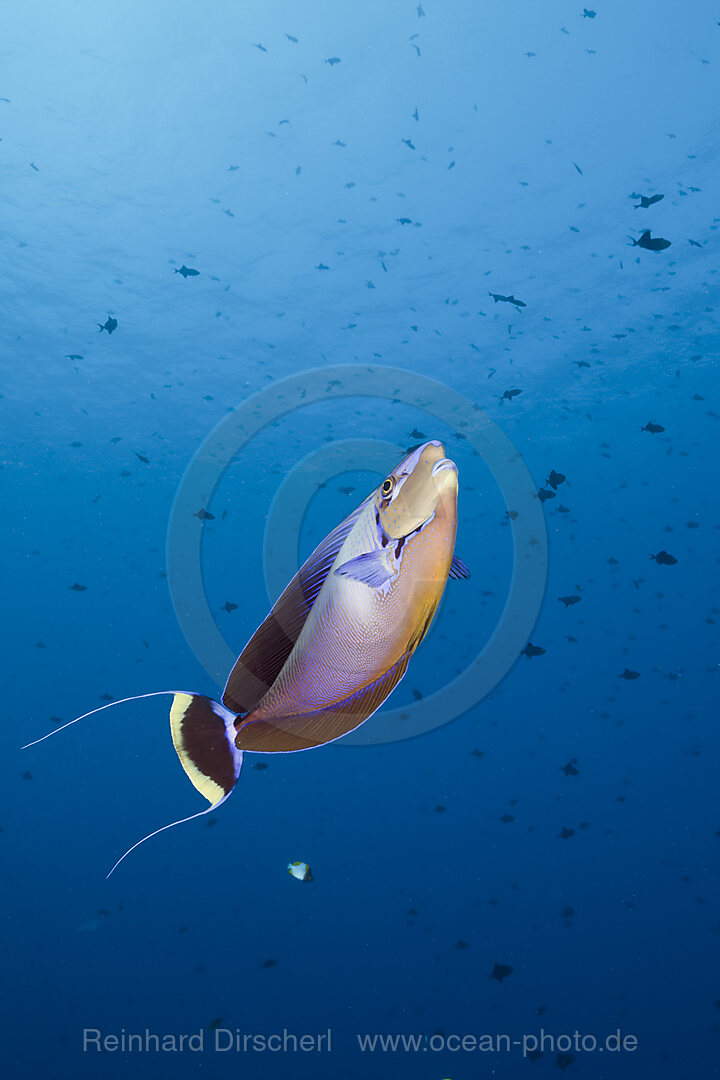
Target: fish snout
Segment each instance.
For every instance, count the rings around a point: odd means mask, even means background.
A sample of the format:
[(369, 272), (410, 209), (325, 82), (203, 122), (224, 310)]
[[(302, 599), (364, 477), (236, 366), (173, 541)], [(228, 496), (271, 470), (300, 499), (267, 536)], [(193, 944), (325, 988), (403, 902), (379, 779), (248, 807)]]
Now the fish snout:
[(433, 481), (440, 494), (449, 489), (457, 493), (458, 487), (458, 471), (456, 463), (448, 458), (443, 457), (433, 464), (431, 475)]

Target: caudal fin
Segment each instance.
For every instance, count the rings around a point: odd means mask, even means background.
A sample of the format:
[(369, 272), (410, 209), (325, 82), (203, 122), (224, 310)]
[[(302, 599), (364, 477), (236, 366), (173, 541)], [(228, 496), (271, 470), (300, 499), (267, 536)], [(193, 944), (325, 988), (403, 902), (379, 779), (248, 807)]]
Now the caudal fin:
[(108, 873), (108, 878), (125, 858), (145, 841), (176, 825), (182, 824), (215, 810), (229, 797), (239, 777), (244, 753), (235, 746), (235, 715), (210, 697), (184, 692), (175, 692), (170, 711), (170, 720), (172, 740), (184, 771), (193, 785), (211, 804), (204, 810), (170, 823), (152, 832), (137, 842), (120, 857)]
[[(210, 804), (207, 808), (189, 816), (170, 823), (152, 832), (134, 844), (119, 858), (106, 877), (109, 877), (123, 860), (142, 843), (168, 829), (213, 811), (229, 797), (239, 777), (244, 753), (235, 746), (235, 714), (209, 697), (182, 691), (161, 691), (123, 699), (98, 708), (64, 725), (66, 727), (97, 712), (127, 702), (164, 694), (172, 694), (173, 700), (170, 711), (170, 721), (172, 740), (182, 766), (191, 783)], [(25, 746), (30, 747), (59, 732), (61, 727)]]
[(193, 785), (211, 803), (211, 808), (229, 796), (238, 778), (242, 764), (243, 753), (235, 745), (235, 714), (209, 697), (185, 693), (175, 693), (170, 712), (172, 740), (183, 768)]

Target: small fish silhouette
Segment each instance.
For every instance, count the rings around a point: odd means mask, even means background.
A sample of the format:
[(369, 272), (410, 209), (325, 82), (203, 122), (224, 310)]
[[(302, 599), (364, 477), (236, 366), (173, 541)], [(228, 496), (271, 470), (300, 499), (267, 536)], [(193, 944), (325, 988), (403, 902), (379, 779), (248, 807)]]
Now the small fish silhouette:
[(552, 470), (546, 482), (550, 486), (556, 491), (559, 486), (567, 480), (565, 475), (554, 470)]
[(118, 320), (108, 315), (107, 321), (103, 324), (97, 324), (100, 328), (99, 332), (106, 330), (110, 336), (118, 326)]
[(508, 296), (500, 294), (495, 294), (489, 291), (489, 295), (494, 299), (495, 303), (500, 302), (507, 302), (513, 304), (517, 309), (527, 306), (525, 302), (516, 298), (512, 294)]
[(198, 276), (200, 272), (196, 269), (192, 268), (189, 268), (183, 264), (181, 268), (177, 269), (178, 268), (174, 269), (174, 273), (178, 273), (182, 275), (184, 279), (194, 276)]
[(665, 432), (665, 428), (663, 426), (649, 422), (639, 430), (646, 431), (652, 434)]
[(649, 556), (660, 565), (674, 565), (677, 563), (677, 559), (664, 550), (662, 550), (656, 554)]
[(493, 978), (500, 982), (505, 978), (510, 976), (514, 970), (511, 966), (503, 964), (499, 964), (496, 962), (492, 971), (488, 977)]
[(638, 199), (641, 201), (633, 208), (637, 209), (640, 208), (648, 208), (665, 198), (663, 194), (655, 194), (649, 197), (637, 194), (632, 194), (630, 197), (634, 199)]
[(542, 655), (546, 653), (545, 649), (528, 642), (524, 650), (522, 650), (521, 655), (525, 655), (529, 658)]
[(658, 252), (666, 249), (672, 244), (668, 239), (657, 237), (651, 239), (651, 230), (645, 230), (637, 241), (630, 237), (627, 238), (632, 242), (627, 246), (639, 246), (647, 250)]

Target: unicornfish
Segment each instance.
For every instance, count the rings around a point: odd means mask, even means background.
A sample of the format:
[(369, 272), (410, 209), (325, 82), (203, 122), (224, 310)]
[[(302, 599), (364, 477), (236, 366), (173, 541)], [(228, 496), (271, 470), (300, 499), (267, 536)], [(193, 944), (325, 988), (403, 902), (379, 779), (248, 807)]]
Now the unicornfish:
[(428, 631), (449, 577), (468, 578), (469, 570), (454, 554), (457, 524), (458, 469), (439, 441), (429, 441), (413, 449), (368, 497), (323, 540), (293, 578), (240, 654), (224, 687), (221, 703), (205, 695), (184, 691), (158, 691), (116, 701), (75, 718), (70, 724), (110, 707), (159, 694), (171, 694), (170, 723), (172, 741), (186, 775), (209, 804), (207, 808), (153, 832), (124, 853), (110, 872), (139, 844), (167, 828), (215, 810), (229, 797), (238, 779), (245, 752), (284, 753), (316, 748), (338, 739), (359, 726), (376, 711), (404, 676), (411, 658)]

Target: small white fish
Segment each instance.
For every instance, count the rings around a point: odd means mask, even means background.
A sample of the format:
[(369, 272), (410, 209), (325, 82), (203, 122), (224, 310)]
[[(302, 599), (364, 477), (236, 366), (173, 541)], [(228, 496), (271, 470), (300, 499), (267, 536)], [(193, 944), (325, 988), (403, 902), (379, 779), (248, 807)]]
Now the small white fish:
[(314, 880), (310, 867), (306, 862), (296, 861), (295, 862), (289, 863), (287, 867), (289, 874), (298, 880), (305, 882)]

